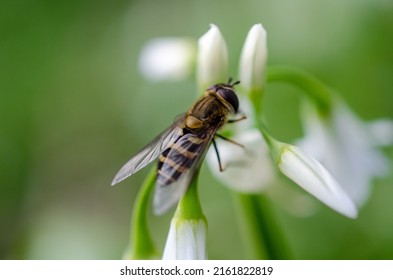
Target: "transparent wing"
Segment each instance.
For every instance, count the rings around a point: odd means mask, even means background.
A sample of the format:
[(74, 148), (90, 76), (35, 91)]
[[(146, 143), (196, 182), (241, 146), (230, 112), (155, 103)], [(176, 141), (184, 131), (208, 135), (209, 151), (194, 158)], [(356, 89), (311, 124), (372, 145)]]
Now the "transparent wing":
[[(216, 128), (212, 128), (202, 137), (192, 134), (185, 134), (177, 141), (175, 145), (179, 145), (186, 149), (189, 147), (184, 143), (193, 143), (196, 141), (188, 141), (192, 138), (203, 139), (203, 141), (197, 149), (193, 149), (199, 154), (190, 162), (184, 162), (182, 166), (189, 166), (185, 172), (176, 180), (172, 183), (167, 185), (162, 185), (158, 179), (156, 183), (153, 202), (154, 208), (154, 213), (157, 215), (162, 215), (174, 205), (178, 202), (187, 190), (196, 173), (199, 169), (217, 129)], [(171, 153), (175, 153), (176, 148), (173, 148), (166, 157), (171, 160)], [(176, 176), (169, 172), (167, 176)], [(177, 172), (176, 169), (171, 169), (173, 173)]]
[(118, 172), (113, 179), (111, 184), (112, 186), (132, 175), (144, 167), (156, 158), (157, 158), (159, 154), (169, 146), (173, 144), (182, 134), (182, 129), (179, 125), (184, 121), (184, 115), (178, 119), (168, 128), (159, 135), (152, 141), (148, 144), (140, 151), (125, 164)]

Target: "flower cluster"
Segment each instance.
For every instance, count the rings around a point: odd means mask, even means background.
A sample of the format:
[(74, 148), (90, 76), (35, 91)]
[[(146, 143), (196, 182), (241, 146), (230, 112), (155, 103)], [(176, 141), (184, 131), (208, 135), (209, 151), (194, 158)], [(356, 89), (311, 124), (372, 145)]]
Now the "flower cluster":
[[(245, 126), (233, 131), (234, 138), (244, 144), (246, 148), (242, 149), (228, 146), (232, 143), (227, 143), (220, 151), (224, 162), (228, 167), (226, 171), (220, 174), (214, 170), (217, 170), (213, 153), (210, 154), (209, 159), (214, 174), (225, 183), (241, 192), (257, 192), (263, 190), (274, 177), (273, 167), (274, 163), (282, 173), (312, 195), (331, 208), (344, 215), (353, 218), (357, 217), (357, 210), (353, 202), (341, 186), (332, 176), (328, 170), (312, 157), (296, 146), (279, 142), (272, 137), (267, 131), (259, 116), (262, 112), (261, 103), (264, 94), (267, 53), (266, 32), (261, 24), (256, 24), (251, 28), (245, 41), (240, 60), (239, 74), (242, 83), (242, 87), (239, 92), (246, 104), (250, 102), (252, 106), (241, 107), (251, 119)], [(222, 36), (214, 25), (208, 33), (216, 34), (217, 38)], [(217, 48), (225, 45), (221, 43), (220, 45), (206, 46), (217, 52)], [(204, 49), (202, 55), (209, 52)], [(200, 83), (204, 83), (203, 79), (198, 79)], [(210, 60), (211, 65), (217, 61)], [(204, 61), (200, 57), (198, 61)], [(198, 72), (203, 72), (200, 68)]]
[[(357, 218), (358, 209), (367, 200), (373, 178), (388, 174), (388, 160), (376, 147), (383, 145), (390, 145), (393, 141), (393, 133), (369, 133), (379, 131), (377, 125), (373, 125), (372, 129), (358, 118), (335, 93), (307, 73), (289, 67), (267, 68), (267, 36), (262, 24), (256, 24), (250, 30), (247, 36), (241, 53), (238, 73), (241, 83), (239, 87), (240, 111), (247, 116), (247, 120), (227, 127), (227, 131), (233, 140), (244, 145), (244, 148), (220, 140), (218, 149), (225, 172), (219, 172), (216, 154), (210, 151), (207, 155), (207, 161), (213, 174), (226, 185), (240, 193), (251, 194), (262, 194), (278, 177), (277, 170), (328, 207), (349, 218)], [(225, 41), (218, 27), (212, 24), (209, 30), (199, 39), (197, 47), (193, 47), (189, 40), (176, 38), (156, 40), (146, 47), (141, 59), (142, 70), (147, 77), (155, 80), (166, 79), (180, 79), (192, 71), (187, 70), (190, 66), (197, 48), (196, 63), (196, 78), (198, 90), (202, 93), (208, 86), (228, 80), (228, 53)], [(307, 101), (304, 105), (302, 118), (306, 136), (297, 142), (297, 146), (276, 140), (269, 132), (263, 120), (263, 103), (266, 82), (272, 82), (277, 80), (291, 83), (302, 88), (306, 92)], [(197, 179), (195, 177), (189, 189), (180, 202), (172, 220), (163, 256), (164, 259), (203, 259), (207, 257), (206, 242), (207, 223), (201, 209), (196, 189)], [(150, 56), (159, 53), (164, 58), (174, 54), (176, 63), (161, 63), (158, 68)], [(393, 131), (391, 121), (377, 123)]]

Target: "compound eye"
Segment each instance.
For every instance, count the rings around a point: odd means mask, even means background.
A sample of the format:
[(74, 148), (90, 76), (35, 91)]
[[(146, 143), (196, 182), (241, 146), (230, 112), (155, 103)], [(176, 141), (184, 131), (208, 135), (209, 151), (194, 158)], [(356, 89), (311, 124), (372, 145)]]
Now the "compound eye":
[(231, 105), (236, 113), (237, 113), (239, 106), (239, 102), (238, 98), (236, 94), (233, 90), (224, 88), (221, 88), (217, 90), (217, 93)]

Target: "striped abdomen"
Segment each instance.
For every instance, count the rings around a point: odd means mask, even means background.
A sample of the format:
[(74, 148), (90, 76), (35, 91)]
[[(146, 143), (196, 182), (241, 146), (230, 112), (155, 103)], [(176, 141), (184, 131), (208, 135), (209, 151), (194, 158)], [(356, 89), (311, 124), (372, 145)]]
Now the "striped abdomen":
[(202, 151), (206, 143), (207, 137), (199, 137), (196, 135), (191, 133), (187, 133), (179, 137), (178, 140), (169, 147), (163, 151), (159, 157), (158, 168), (157, 181), (158, 185), (165, 186), (170, 184), (178, 180), (180, 176), (186, 172), (191, 168)]

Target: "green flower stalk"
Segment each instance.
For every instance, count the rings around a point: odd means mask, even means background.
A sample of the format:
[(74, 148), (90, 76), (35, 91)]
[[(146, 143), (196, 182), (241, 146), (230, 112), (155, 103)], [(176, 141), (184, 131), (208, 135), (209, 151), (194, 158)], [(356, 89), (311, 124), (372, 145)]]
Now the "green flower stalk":
[(148, 225), (147, 216), (150, 204), (150, 200), (154, 187), (156, 176), (156, 171), (154, 167), (147, 177), (142, 187), (139, 192), (135, 202), (132, 214), (130, 230), (130, 243), (126, 251), (123, 256), (123, 259), (157, 259), (158, 255), (158, 251), (156, 249), (153, 241), (151, 235)]
[(330, 114), (330, 112), (334, 105), (332, 101), (334, 95), (331, 89), (330, 89), (317, 79), (306, 72), (302, 70), (293, 67), (283, 66), (275, 66), (269, 67), (266, 78), (268, 82), (274, 82), (279, 81), (283, 82), (290, 83), (299, 87), (304, 90), (306, 96), (313, 104), (317, 109), (320, 114), (326, 115)]

